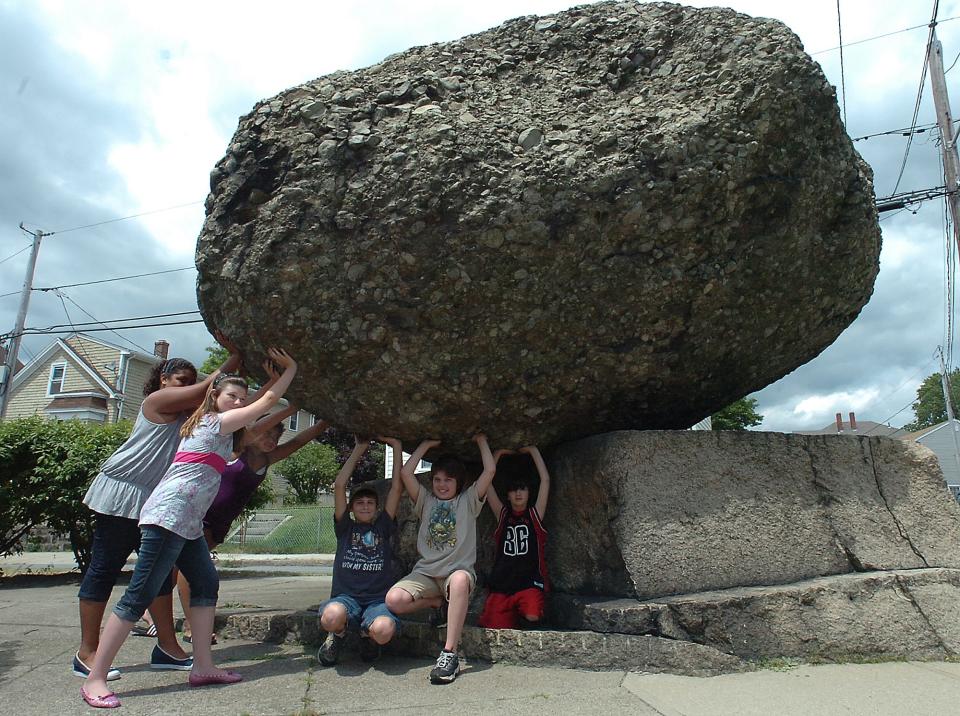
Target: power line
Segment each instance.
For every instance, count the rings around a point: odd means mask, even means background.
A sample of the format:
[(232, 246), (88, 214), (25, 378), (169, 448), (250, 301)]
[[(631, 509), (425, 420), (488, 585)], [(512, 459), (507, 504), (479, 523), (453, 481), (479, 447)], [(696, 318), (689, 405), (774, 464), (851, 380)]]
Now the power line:
[(189, 266), (180, 268), (146, 273), (112, 278), (57, 286), (47, 287), (39, 287), (32, 289), (38, 291), (55, 291), (59, 289), (91, 285), (151, 276), (189, 270), (194, 270), (195, 266)]
[[(73, 330), (74, 333), (79, 333), (73, 325), (72, 320), (67, 309), (64, 299), (65, 295), (61, 292), (57, 291), (55, 295), (59, 298), (68, 322)], [(91, 359), (84, 348), (82, 343), (78, 343), (77, 348), (89, 365), (94, 367), (95, 363)]]
[(897, 411), (893, 414), (885, 419), (869, 430), (860, 434), (866, 435), (882, 425), (888, 426), (890, 421), (905, 410), (913, 405), (914, 401), (912, 398), (911, 401)]
[(52, 329), (62, 328), (68, 326), (74, 327), (77, 326), (100, 325), (123, 323), (134, 321), (140, 321), (197, 314), (198, 310), (185, 311), (117, 319), (111, 319), (103, 321), (94, 318), (93, 321), (87, 322), (64, 324), (56, 324), (42, 328), (38, 327), (29, 327), (24, 330), (54, 332)]
[(28, 244), (15, 253), (8, 256), (0, 261), (0, 264), (4, 263), (9, 260), (17, 256), (32, 247), (32, 243)]
[(940, 186), (933, 188), (916, 190), (894, 194), (876, 200), (876, 205), (879, 212), (905, 208), (909, 205), (919, 204), (925, 201), (946, 196), (951, 193), (944, 186)]
[[(189, 324), (202, 323), (204, 319), (194, 319), (192, 320), (176, 321), (142, 324), (122, 327), (122, 330), (128, 330), (144, 328), (150, 328)], [(53, 333), (65, 333), (68, 331), (62, 330), (57, 331), (49, 330), (36, 330), (26, 329), (18, 335), (49, 335)], [(115, 332), (113, 328), (106, 327), (104, 328), (86, 328), (82, 329), (82, 333), (111, 331)], [(11, 334), (0, 335), (0, 340), (4, 340), (10, 337)]]
[(959, 51), (957, 55), (954, 59), (950, 65), (944, 72), (944, 74), (947, 74), (956, 64), (959, 59), (960, 61), (960, 53)]
[(934, 0), (934, 4), (932, 16), (929, 26), (928, 38), (925, 49), (920, 81), (911, 122), (911, 133), (908, 138), (898, 175), (893, 192), (896, 193), (903, 176), (911, 147), (914, 134), (912, 131), (916, 127), (922, 99), (923, 89), (925, 84), (931, 45), (934, 35), (935, 27), (937, 23), (937, 19), (939, 0)]
[(842, 110), (843, 114), (843, 122), (846, 127), (847, 124), (846, 100), (845, 91), (845, 81), (844, 62), (842, 32), (841, 10), (840, 5), (840, 0), (837, 0), (838, 36), (840, 52), (841, 87)]
[[(930, 27), (928, 23), (914, 26), (855, 41), (844, 44), (843, 47), (850, 47), (907, 32), (926, 27)], [(842, 46), (837, 46), (810, 53), (811, 56), (822, 54), (833, 51), (840, 50)], [(955, 16), (938, 21), (940, 25), (950, 21), (960, 19), (960, 16)]]
[[(854, 138), (850, 141), (856, 142), (880, 136), (897, 135), (904, 136), (908, 136), (912, 133), (917, 134), (922, 134), (938, 126), (935, 122), (924, 125), (920, 125), (913, 128), (908, 127), (869, 134)], [(955, 120), (955, 124), (960, 123), (960, 120)]]
[(90, 224), (63, 229), (51, 232), (45, 235), (61, 234), (79, 230), (92, 228), (108, 224), (140, 217), (202, 204), (204, 201), (193, 201), (160, 209), (143, 212), (136, 214), (102, 221)]
[[(74, 300), (61, 291), (57, 291), (57, 296), (65, 297), (85, 314), (93, 320), (97, 324), (105, 326), (107, 325), (105, 323), (100, 321), (82, 307)], [(145, 353), (149, 353), (151, 352), (147, 349), (126, 338), (115, 330), (111, 330), (114, 334), (131, 345)]]

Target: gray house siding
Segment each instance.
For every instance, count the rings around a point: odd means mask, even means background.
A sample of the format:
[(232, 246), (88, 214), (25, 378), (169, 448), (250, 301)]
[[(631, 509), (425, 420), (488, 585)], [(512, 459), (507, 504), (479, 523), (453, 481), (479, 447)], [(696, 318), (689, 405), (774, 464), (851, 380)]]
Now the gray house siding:
[[(947, 423), (943, 424), (918, 437), (915, 441), (934, 451), (937, 456), (946, 482), (956, 497), (960, 491), (960, 469), (956, 456), (956, 445), (950, 427)], [(955, 427), (960, 428), (958, 421), (954, 421)]]

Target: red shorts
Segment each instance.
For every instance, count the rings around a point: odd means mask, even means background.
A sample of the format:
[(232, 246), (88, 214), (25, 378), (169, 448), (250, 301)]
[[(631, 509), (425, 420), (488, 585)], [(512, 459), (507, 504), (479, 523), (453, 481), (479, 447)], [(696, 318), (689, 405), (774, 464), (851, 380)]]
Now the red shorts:
[(512, 594), (492, 592), (488, 594), (484, 608), (478, 622), (481, 627), (496, 629), (510, 629), (517, 628), (521, 617), (525, 618), (534, 617), (537, 621), (543, 617), (545, 600), (543, 591), (537, 588), (529, 588)]

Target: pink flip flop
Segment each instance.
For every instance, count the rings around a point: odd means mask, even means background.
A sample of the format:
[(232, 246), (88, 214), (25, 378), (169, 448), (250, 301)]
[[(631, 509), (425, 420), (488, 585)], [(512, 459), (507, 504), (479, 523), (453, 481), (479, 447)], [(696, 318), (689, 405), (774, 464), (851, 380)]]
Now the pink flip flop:
[(208, 675), (204, 676), (191, 674), (188, 680), (190, 687), (198, 687), (219, 684), (231, 684), (243, 681), (243, 677), (238, 673), (229, 671), (219, 675)]
[(111, 692), (103, 696), (93, 696), (88, 693), (83, 686), (80, 690), (83, 700), (90, 706), (96, 708), (116, 708), (121, 706), (121, 702), (115, 693)]

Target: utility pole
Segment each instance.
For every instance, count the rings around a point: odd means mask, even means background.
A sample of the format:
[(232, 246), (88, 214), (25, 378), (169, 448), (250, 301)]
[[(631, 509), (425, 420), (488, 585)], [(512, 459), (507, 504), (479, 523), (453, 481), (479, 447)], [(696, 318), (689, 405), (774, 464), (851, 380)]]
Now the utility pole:
[(33, 236), (33, 241), (25, 278), (21, 294), (19, 307), (15, 326), (12, 337), (8, 343), (5, 363), (0, 371), (0, 421), (5, 417), (12, 384), (13, 376), (17, 361), (30, 298), (35, 270), (41, 239), (50, 233), (45, 233), (39, 229), (33, 232), (29, 232), (21, 221), (20, 228)]
[(942, 46), (933, 30), (928, 59), (932, 92), (936, 110), (937, 122), (940, 130), (947, 200), (953, 226), (954, 238), (960, 253), (960, 198), (957, 194), (960, 160), (953, 132), (953, 123), (945, 77), (942, 50)]

